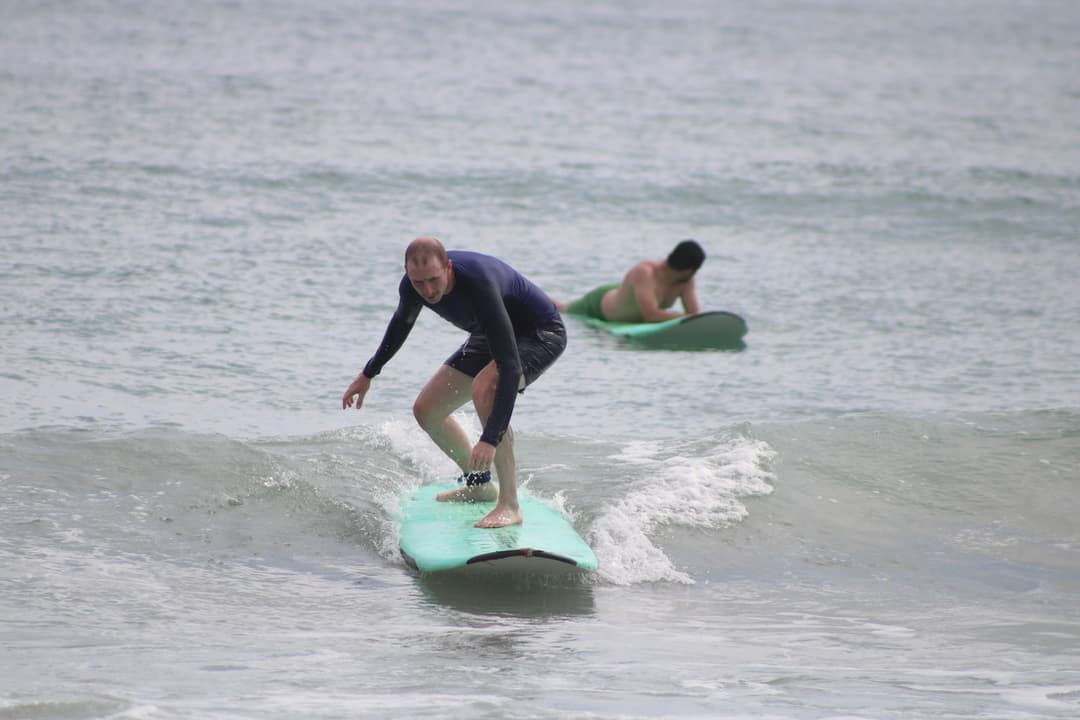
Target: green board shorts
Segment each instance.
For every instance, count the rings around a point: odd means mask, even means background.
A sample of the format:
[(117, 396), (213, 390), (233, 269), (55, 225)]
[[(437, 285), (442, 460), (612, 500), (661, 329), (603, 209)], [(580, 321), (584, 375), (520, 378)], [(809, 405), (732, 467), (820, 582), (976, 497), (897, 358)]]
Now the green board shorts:
[(598, 287), (587, 293), (579, 299), (572, 302), (567, 306), (567, 313), (586, 316), (601, 320), (605, 320), (602, 310), (602, 299), (607, 292), (621, 286), (618, 284), (609, 284)]

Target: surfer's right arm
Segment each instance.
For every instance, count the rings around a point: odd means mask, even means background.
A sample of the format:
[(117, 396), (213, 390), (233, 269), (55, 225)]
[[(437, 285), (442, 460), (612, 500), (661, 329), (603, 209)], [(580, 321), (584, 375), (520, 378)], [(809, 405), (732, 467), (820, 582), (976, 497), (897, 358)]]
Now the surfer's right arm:
[(343, 408), (353, 407), (353, 397), (357, 410), (361, 407), (365, 396), (370, 387), (371, 380), (379, 374), (382, 368), (402, 346), (412, 329), (423, 303), (405, 275), (399, 286), (399, 303), (389, 323), (381, 343), (375, 353), (365, 366), (364, 370), (354, 379), (344, 394), (342, 404)]
[(348, 387), (342, 399), (342, 407), (345, 409), (353, 406), (355, 396), (355, 405), (358, 410), (362, 406), (364, 397), (370, 388), (371, 379), (361, 372)]

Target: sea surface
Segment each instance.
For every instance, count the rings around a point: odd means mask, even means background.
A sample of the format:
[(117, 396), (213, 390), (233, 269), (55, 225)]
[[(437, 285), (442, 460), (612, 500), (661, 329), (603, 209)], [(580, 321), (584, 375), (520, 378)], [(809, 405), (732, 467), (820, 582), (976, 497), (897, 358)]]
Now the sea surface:
[[(1080, 4), (1069, 0), (547, 0), (255, 1), (0, 0), (0, 720), (172, 720), (403, 718), (763, 718), (767, 720), (1074, 719), (1080, 716)], [(698, 284), (704, 307), (740, 313), (749, 323), (745, 349), (731, 352), (643, 351), (569, 318), (567, 353), (518, 400), (513, 420), (523, 488), (565, 513), (598, 554), (600, 571), (574, 583), (459, 583), (412, 575), (396, 549), (401, 499), (421, 484), (452, 478), (454, 469), (412, 420), (415, 393), (464, 337), (428, 311), (358, 410), (341, 410), (341, 394), (376, 348), (395, 305), (405, 243), (421, 234), (506, 259), (555, 297), (568, 300), (693, 236), (708, 251)]]

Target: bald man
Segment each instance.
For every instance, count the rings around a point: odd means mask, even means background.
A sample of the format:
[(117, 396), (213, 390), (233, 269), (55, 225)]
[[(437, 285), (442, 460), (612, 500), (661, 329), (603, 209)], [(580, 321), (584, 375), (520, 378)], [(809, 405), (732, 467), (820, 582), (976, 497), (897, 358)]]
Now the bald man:
[[(518, 392), (523, 392), (562, 354), (566, 344), (566, 332), (558, 309), (543, 291), (509, 265), (492, 256), (466, 251), (447, 251), (436, 238), (416, 238), (405, 250), (405, 275), (399, 285), (399, 301), (379, 348), (343, 395), (342, 406), (360, 408), (373, 380), (406, 340), (421, 309), (428, 307), (470, 335), (463, 345), (444, 362), (421, 391), (414, 404), (414, 417), (431, 438), (461, 469), (463, 487), (437, 495), (440, 501), (498, 500), (494, 509), (475, 525), (489, 529), (522, 523), (523, 518), (517, 496), (516, 470), (510, 421)], [(452, 414), (471, 398), (484, 428), (475, 446)], [(490, 483), (492, 466), (498, 478), (498, 489)]]

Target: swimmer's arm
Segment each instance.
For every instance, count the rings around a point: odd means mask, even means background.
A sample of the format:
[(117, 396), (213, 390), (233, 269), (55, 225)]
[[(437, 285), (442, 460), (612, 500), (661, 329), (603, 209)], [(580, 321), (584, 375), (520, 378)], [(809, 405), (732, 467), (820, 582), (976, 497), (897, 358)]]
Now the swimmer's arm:
[(696, 289), (695, 278), (691, 278), (688, 283), (681, 296), (682, 303), (687, 315), (697, 314), (701, 312), (701, 308)]

